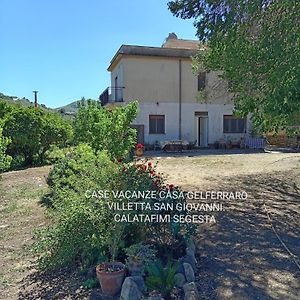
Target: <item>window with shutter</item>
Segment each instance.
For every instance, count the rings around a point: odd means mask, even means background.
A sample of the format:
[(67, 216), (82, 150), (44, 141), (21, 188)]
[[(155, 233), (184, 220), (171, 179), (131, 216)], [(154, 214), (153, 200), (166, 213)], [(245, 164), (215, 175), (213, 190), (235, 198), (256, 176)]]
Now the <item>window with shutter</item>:
[(165, 115), (149, 115), (149, 133), (152, 134), (164, 134), (165, 132)]

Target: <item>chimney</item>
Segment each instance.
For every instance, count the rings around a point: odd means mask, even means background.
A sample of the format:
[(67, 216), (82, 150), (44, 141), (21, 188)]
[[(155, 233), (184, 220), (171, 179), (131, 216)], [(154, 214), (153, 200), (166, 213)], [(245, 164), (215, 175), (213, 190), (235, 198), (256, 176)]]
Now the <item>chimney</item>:
[[(171, 34), (170, 32), (167, 38), (166, 38), (162, 45), (163, 49), (165, 47), (169, 47), (170, 44), (172, 44), (172, 39), (173, 41), (178, 39), (177, 35), (173, 32)], [(171, 43), (168, 42), (170, 41)]]
[(171, 33), (169, 33), (168, 38), (167, 36), (166, 41), (170, 40), (171, 39), (178, 39), (177, 35), (173, 32)]

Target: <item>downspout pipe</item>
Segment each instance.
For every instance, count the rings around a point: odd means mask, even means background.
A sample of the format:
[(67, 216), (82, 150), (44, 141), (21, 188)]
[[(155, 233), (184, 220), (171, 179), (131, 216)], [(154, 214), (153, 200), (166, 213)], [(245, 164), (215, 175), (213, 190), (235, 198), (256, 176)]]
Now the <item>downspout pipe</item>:
[(178, 135), (180, 141), (182, 137), (182, 104), (182, 61), (183, 60), (179, 59), (179, 128)]

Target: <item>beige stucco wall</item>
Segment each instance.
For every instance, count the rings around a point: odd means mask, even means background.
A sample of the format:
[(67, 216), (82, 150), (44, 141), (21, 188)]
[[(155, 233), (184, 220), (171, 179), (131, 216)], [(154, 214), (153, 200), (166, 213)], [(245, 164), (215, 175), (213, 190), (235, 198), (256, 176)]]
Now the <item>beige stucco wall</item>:
[[(223, 115), (228, 115), (232, 114), (233, 108), (233, 104), (227, 104), (223, 105), (215, 104), (184, 103), (182, 106), (182, 122), (181, 127), (182, 135), (181, 139), (191, 142), (197, 140), (197, 116), (195, 116), (195, 112), (207, 112), (208, 120), (208, 143), (211, 144), (221, 139), (234, 141), (239, 139), (245, 135), (242, 133), (237, 133), (223, 134)], [(179, 111), (178, 104), (174, 103), (162, 103), (158, 105), (154, 103), (141, 103), (139, 113), (134, 123), (135, 124), (144, 125), (144, 132), (145, 142), (150, 144), (156, 141), (173, 140), (179, 139)], [(165, 115), (165, 134), (149, 134), (149, 114)], [(248, 117), (247, 122), (247, 133), (250, 129), (250, 120)]]
[(170, 59), (150, 58), (136, 56), (134, 57), (125, 57), (122, 59), (124, 66), (124, 75), (125, 73), (124, 82), (125, 87), (124, 94), (124, 99), (128, 101), (135, 99), (137, 99), (143, 103), (169, 102), (169, 103), (178, 101), (178, 63), (174, 60)]
[[(179, 58), (154, 57), (138, 56), (123, 56), (114, 69), (111, 76), (113, 86), (115, 77), (117, 73), (123, 73), (120, 77), (125, 87), (124, 92), (124, 97), (125, 101), (130, 101), (137, 98), (142, 103), (179, 103)], [(199, 98), (197, 101), (198, 85), (197, 76), (194, 75), (192, 71), (191, 59), (181, 59), (181, 97), (182, 103), (199, 103)], [(218, 76), (219, 72), (208, 72), (206, 78), (206, 97), (205, 102), (215, 104), (231, 103), (230, 96), (227, 91), (227, 83)]]
[[(140, 111), (134, 123), (138, 125), (144, 125), (144, 135), (146, 143), (153, 143), (157, 140), (161, 141), (166, 140), (179, 139), (179, 58), (154, 57), (136, 56), (127, 56), (123, 55), (114, 66), (111, 76), (112, 82), (112, 86), (114, 86), (114, 78), (118, 75), (124, 87), (123, 93), (125, 102), (136, 100), (140, 100)], [(206, 112), (208, 115), (208, 143), (211, 144), (221, 139), (229, 140), (237, 140), (245, 134), (223, 134), (223, 115), (228, 115), (232, 114), (233, 106), (226, 82), (219, 77), (220, 72), (207, 72), (206, 79), (205, 99), (201, 101), (197, 100), (198, 88), (198, 80), (192, 71), (191, 59), (181, 59), (182, 96), (181, 115), (181, 139), (192, 142), (196, 140), (198, 136), (197, 131), (197, 118), (194, 112)], [(149, 134), (149, 114), (161, 114), (165, 115), (165, 134)], [(250, 126), (250, 122), (248, 117), (247, 131), (249, 132)]]
[[(118, 88), (124, 86), (124, 65), (122, 60), (118, 62), (118, 63), (112, 71), (111, 74), (111, 87), (114, 88), (115, 86), (115, 79), (117, 76), (118, 80)], [(118, 92), (119, 97), (124, 97), (124, 89), (119, 89)], [(115, 91), (113, 88), (111, 92), (112, 96), (112, 100), (115, 100), (115, 95), (116, 97)]]

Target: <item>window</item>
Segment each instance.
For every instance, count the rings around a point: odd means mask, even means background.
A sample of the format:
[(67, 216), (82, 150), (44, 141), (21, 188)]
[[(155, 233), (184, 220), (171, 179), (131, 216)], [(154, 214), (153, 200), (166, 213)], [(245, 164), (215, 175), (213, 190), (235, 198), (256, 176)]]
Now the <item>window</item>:
[(246, 129), (246, 118), (237, 118), (231, 115), (224, 115), (223, 118), (223, 133), (245, 133)]
[(152, 134), (164, 134), (165, 132), (165, 115), (149, 115), (149, 133)]
[(204, 90), (205, 89), (206, 79), (206, 73), (204, 72), (202, 72), (198, 74), (198, 91)]

